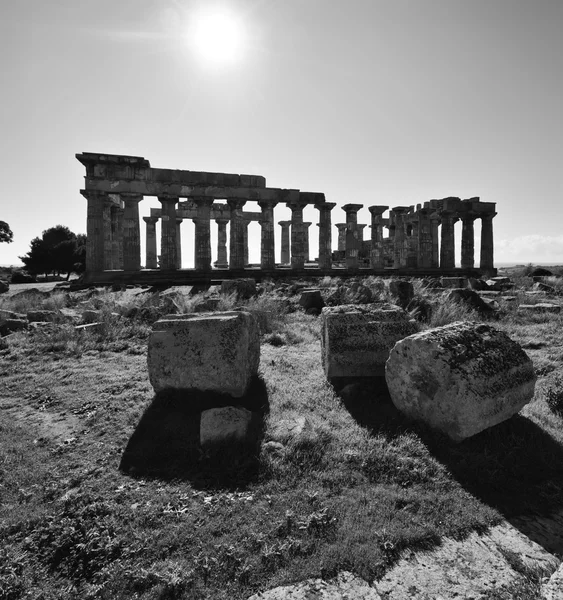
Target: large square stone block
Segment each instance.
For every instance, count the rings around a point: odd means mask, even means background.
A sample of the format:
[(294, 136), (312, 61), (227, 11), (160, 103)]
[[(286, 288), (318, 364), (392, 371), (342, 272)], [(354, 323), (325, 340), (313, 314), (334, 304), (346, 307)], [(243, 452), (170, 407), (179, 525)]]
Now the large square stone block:
[(345, 305), (323, 308), (321, 318), (322, 362), (326, 377), (330, 379), (341, 377), (364, 377), (385, 376), (385, 364), (391, 350), (397, 341), (419, 331), (418, 324), (403, 310), (397, 306), (389, 304), (367, 304), (365, 305)]
[(193, 389), (223, 393), (239, 398), (245, 394), (253, 376), (257, 374), (260, 357), (259, 329), (255, 319), (250, 313), (239, 311), (223, 312), (177, 315), (171, 315), (164, 317), (155, 323), (149, 339), (148, 350), (148, 366), (150, 382), (157, 393), (165, 389)]

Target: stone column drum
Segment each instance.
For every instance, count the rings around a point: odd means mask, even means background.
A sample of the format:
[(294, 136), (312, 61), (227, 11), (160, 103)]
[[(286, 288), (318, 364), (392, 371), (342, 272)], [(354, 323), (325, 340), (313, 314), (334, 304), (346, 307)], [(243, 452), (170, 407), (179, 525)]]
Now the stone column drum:
[(80, 193), (87, 199), (87, 229), (86, 258), (86, 272), (100, 272), (104, 270), (105, 239), (104, 224), (104, 207), (107, 197), (107, 193), (90, 190), (81, 190)]
[(242, 213), (242, 209), (246, 201), (238, 198), (231, 198), (226, 201), (231, 210), (230, 231), (230, 253), (229, 270), (244, 270), (244, 226)]
[(437, 213), (433, 213), (430, 215), (431, 227), (431, 239), (432, 243), (431, 264), (431, 268), (439, 268), (439, 242), (438, 227), (440, 222), (440, 218)]
[(114, 204), (108, 197), (107, 201), (104, 204), (103, 218), (104, 224), (104, 270), (111, 270), (114, 268), (112, 236), (112, 226), (111, 215)]
[(346, 214), (346, 265), (348, 269), (358, 269), (358, 264), (359, 238), (357, 223), (357, 212), (364, 206), (360, 204), (347, 204), (342, 207)]
[(330, 270), (332, 267), (332, 242), (331, 219), (331, 211), (336, 205), (336, 203), (326, 203), (315, 204), (315, 208), (319, 209), (319, 221), (318, 225), (319, 229), (319, 269), (323, 269)]
[(474, 221), (477, 215), (473, 214), (469, 214), (461, 216), (462, 224), (461, 256), (461, 268), (466, 269), (470, 269), (474, 268)]
[(457, 322), (452, 324), (415, 334), (398, 342), (392, 350), (386, 364), (386, 378), (392, 400), (396, 407), (407, 416), (442, 432), (455, 441), (461, 441), (511, 417), (533, 398), (536, 378), (532, 362), (522, 348), (504, 333), (488, 325), (468, 322)]
[(291, 268), (295, 270), (302, 269), (304, 268), (305, 258), (305, 245), (303, 225), (303, 212), (304, 204), (298, 202), (285, 204), (292, 210), (291, 229)]
[(158, 221), (158, 217), (142, 217), (146, 224), (146, 262), (145, 267), (148, 269), (157, 269), (157, 247), (156, 228), (156, 224)]
[(442, 211), (441, 216), (442, 226), (440, 252), (440, 269), (451, 269), (455, 268), (455, 234), (454, 230), (455, 216), (453, 212), (446, 211)]
[(211, 248), (210, 227), (211, 209), (213, 202), (213, 198), (207, 197), (194, 197), (194, 201), (196, 205), (197, 215), (194, 221), (195, 226), (194, 247), (195, 266), (196, 270), (207, 272), (211, 270)]
[(394, 254), (394, 262), (393, 264), (394, 268), (403, 268), (407, 266), (406, 245), (406, 235), (405, 230), (404, 215), (408, 212), (408, 208), (404, 207), (395, 207), (391, 212), (393, 216), (393, 220), (395, 225), (395, 231), (393, 240)]
[(129, 193), (121, 193), (120, 196), (124, 203), (123, 224), (123, 250), (124, 254), (123, 265), (125, 271), (133, 271), (140, 270), (140, 235), (139, 212), (139, 202), (142, 200), (143, 196), (139, 194)]
[(304, 261), (309, 263), (310, 259), (310, 253), (309, 232), (309, 228), (312, 224), (312, 222), (303, 222), (302, 226), (303, 228), (303, 233), (304, 255)]
[(178, 201), (177, 197), (162, 196), (157, 199), (162, 203), (161, 224), (161, 247), (160, 270), (177, 270), (177, 248), (176, 235), (177, 231), (176, 216), (176, 205)]
[(183, 221), (183, 218), (177, 217), (176, 220), (176, 263), (177, 269), (182, 269), (182, 244), (181, 229), (181, 225)]
[(244, 265), (245, 267), (249, 266), (249, 250), (248, 233), (248, 229), (250, 222), (247, 218), (243, 218), (242, 225), (243, 239), (243, 243)]
[(346, 241), (347, 223), (339, 223), (335, 225), (337, 227), (338, 233), (337, 250), (340, 252), (345, 252), (346, 248)]
[(418, 238), (417, 242), (418, 246), (418, 267), (424, 269), (432, 267), (432, 226), (430, 218), (430, 212), (428, 208), (422, 208), (418, 213)]

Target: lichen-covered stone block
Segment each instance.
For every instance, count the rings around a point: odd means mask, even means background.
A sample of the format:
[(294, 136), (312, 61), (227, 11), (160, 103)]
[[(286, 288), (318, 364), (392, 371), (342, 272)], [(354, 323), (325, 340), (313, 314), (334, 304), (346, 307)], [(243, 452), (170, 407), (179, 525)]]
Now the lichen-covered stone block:
[(456, 442), (476, 434), (511, 417), (533, 398), (536, 378), (532, 362), (522, 348), (505, 334), (488, 325), (466, 322), (457, 322), (445, 326), (418, 333), (399, 341), (391, 351), (386, 366), (386, 379), (392, 400), (396, 407), (406, 415), (444, 433)]
[(407, 313), (399, 307), (391, 304), (366, 304), (364, 305), (345, 305), (323, 308), (321, 315), (321, 328), (322, 362), (326, 377), (330, 379), (338, 377), (364, 377), (383, 376), (385, 372), (385, 363), (391, 350), (397, 341), (420, 330), (416, 322), (410, 319)]
[(171, 315), (164, 317), (155, 323), (149, 338), (148, 351), (148, 361), (149, 379), (156, 392), (166, 389), (192, 389), (225, 393), (238, 398), (245, 394), (253, 376), (257, 374), (260, 356), (259, 330), (255, 318), (250, 313), (239, 311), (224, 312), (177, 315)]

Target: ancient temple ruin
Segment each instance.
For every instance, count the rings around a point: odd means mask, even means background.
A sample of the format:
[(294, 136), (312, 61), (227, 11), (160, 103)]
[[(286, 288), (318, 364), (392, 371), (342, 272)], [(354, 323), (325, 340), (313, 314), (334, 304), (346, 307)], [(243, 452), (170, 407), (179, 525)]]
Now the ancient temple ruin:
[[(117, 281), (154, 282), (211, 280), (248, 275), (257, 278), (281, 275), (342, 275), (353, 274), (446, 275), (461, 274), (474, 275), (494, 273), (492, 219), (496, 215), (494, 203), (483, 203), (477, 197), (464, 200), (452, 197), (429, 201), (417, 206), (369, 206), (371, 236), (364, 241), (364, 230), (367, 224), (358, 223), (358, 214), (364, 204), (346, 204), (341, 207), (345, 214), (345, 222), (337, 223), (337, 248), (333, 250), (331, 214), (337, 203), (327, 202), (323, 193), (266, 187), (265, 177), (257, 176), (152, 168), (144, 157), (83, 153), (75, 156), (86, 168), (85, 185), (81, 193), (87, 200), (87, 248), (85, 281), (107, 283)], [(194, 222), (194, 269), (183, 269), (181, 258), (182, 222), (187, 219)], [(261, 226), (260, 265), (250, 266), (248, 260), (248, 224), (255, 221)], [(151, 209), (145, 217), (146, 253), (141, 257), (139, 203), (147, 196), (157, 197), (162, 208)], [(303, 221), (303, 210), (310, 204), (318, 210), (318, 251), (310, 258), (309, 228), (312, 223)], [(291, 210), (291, 220), (278, 221), (281, 228), (281, 249), (276, 261), (274, 208), (283, 203)], [(461, 240), (461, 268), (456, 268), (454, 223), (462, 221)], [(481, 219), (481, 242), (479, 267), (475, 266), (474, 221)], [(216, 260), (212, 263), (211, 232), (212, 221), (217, 225)], [(260, 211), (242, 210), (248, 202), (256, 202)]]

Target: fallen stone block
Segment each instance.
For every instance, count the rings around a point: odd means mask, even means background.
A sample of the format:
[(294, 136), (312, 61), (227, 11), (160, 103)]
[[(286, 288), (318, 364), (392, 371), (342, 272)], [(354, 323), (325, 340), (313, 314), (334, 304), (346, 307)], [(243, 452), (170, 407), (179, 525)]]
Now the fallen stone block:
[(226, 406), (224, 407), (212, 408), (202, 411), (200, 421), (200, 443), (202, 450), (206, 452), (228, 448), (254, 448), (258, 443), (262, 419), (260, 415), (240, 406)]
[(325, 304), (321, 294), (321, 291), (317, 289), (306, 289), (301, 292), (299, 303), (305, 310), (307, 310), (312, 308), (316, 309), (320, 309), (324, 308)]
[(227, 312), (175, 315), (169, 315), (155, 322), (149, 338), (148, 351), (148, 362), (149, 378), (156, 393), (165, 389), (193, 389), (223, 393), (236, 397), (244, 396), (253, 376), (257, 374), (260, 356), (259, 330), (256, 320), (251, 313), (232, 311)]
[(10, 287), (8, 282), (3, 280), (0, 280), (0, 294), (4, 293), (9, 291), (9, 287)]
[(476, 291), (481, 291), (489, 289), (486, 283), (486, 282), (481, 279), (473, 278), (469, 278), (468, 280), (468, 284), (469, 288)]
[(27, 318), (30, 323), (35, 322), (54, 322), (57, 318), (57, 314), (55, 311), (43, 310), (39, 310), (35, 311), (27, 311)]
[(240, 279), (226, 280), (221, 283), (221, 293), (226, 295), (235, 293), (238, 299), (248, 299), (256, 295), (257, 292), (256, 287), (256, 282), (254, 279), (246, 278)]
[(476, 311), (483, 316), (491, 316), (496, 314), (496, 309), (480, 297), (478, 293), (472, 290), (463, 288), (464, 289), (452, 289), (448, 294), (446, 300), (458, 304), (463, 304), (469, 308)]
[(441, 279), (442, 287), (448, 289), (461, 289), (467, 287), (467, 279), (464, 277), (442, 277)]
[(91, 309), (82, 311), (82, 319), (84, 323), (93, 323), (98, 321), (102, 318), (102, 314), (101, 311), (97, 310), (89, 310)]
[(321, 314), (321, 342), (322, 362), (326, 377), (330, 379), (338, 377), (366, 377), (383, 376), (385, 372), (385, 363), (391, 350), (397, 341), (420, 330), (417, 323), (409, 317), (407, 313), (399, 307), (391, 304), (368, 304), (364, 305), (343, 305), (335, 307), (324, 308)]
[(507, 419), (516, 413), (533, 398), (536, 378), (532, 362), (522, 348), (505, 334), (488, 325), (465, 322), (458, 322), (412, 335), (398, 342), (391, 351), (386, 366), (385, 375), (392, 401), (399, 410), (406, 415), (444, 433), (453, 440), (459, 442)]
[(551, 576), (547, 582), (541, 587), (541, 596), (542, 600), (561, 600), (563, 597), (563, 562), (556, 571)]
[(527, 304), (520, 304), (518, 307), (518, 312), (529, 313), (560, 313), (561, 309), (561, 306), (556, 304), (545, 302), (547, 303)]
[(28, 328), (28, 324), (27, 320), (19, 319), (7, 319), (3, 320), (0, 320), (0, 335), (5, 336), (11, 333), (24, 330)]

